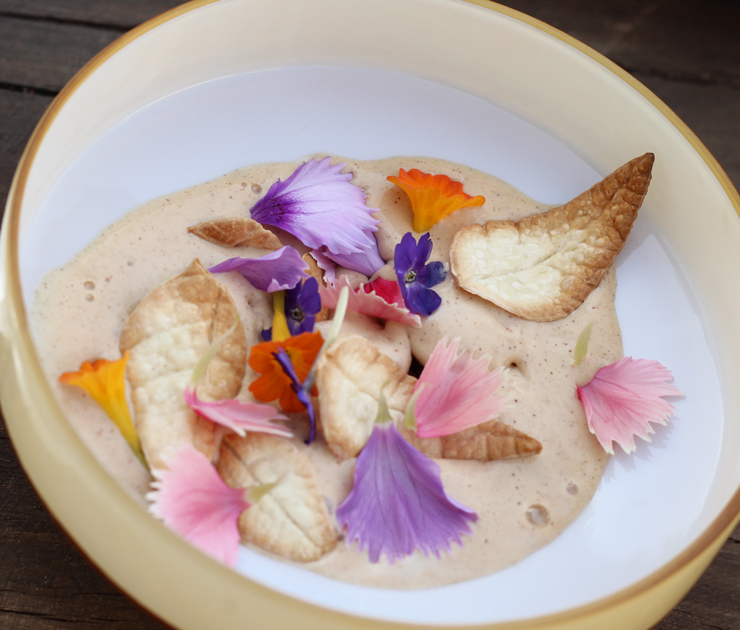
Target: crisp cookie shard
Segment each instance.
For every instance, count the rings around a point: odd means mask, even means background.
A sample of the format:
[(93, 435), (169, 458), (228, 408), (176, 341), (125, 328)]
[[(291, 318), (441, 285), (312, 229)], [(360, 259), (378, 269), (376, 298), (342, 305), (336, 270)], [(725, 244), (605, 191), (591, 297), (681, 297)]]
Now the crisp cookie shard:
[(515, 315), (532, 321), (552, 321), (565, 317), (582, 303), (599, 282), (624, 244), (648, 189), (654, 157), (651, 152), (627, 163), (590, 189), (566, 204), (543, 213), (526, 217), (517, 223), (512, 221), (489, 221), (484, 226), (472, 225), (461, 229), (455, 236), (450, 251), (450, 268), (460, 287), (484, 298)]
[(381, 387), (385, 385), (384, 394), (394, 420), (401, 420), (408, 401), (412, 394), (416, 379), (408, 375), (391, 359), (380, 352), (376, 346), (363, 337), (354, 335), (339, 338), (319, 358), (316, 383), (319, 394), (319, 407), (322, 433), (331, 452), (340, 459), (355, 457), (366, 444), (372, 432), (377, 413)]
[(234, 247), (242, 245), (268, 250), (275, 251), (281, 248), (282, 244), (276, 235), (266, 229), (259, 223), (249, 218), (243, 217), (232, 217), (212, 220), (188, 228), (188, 232), (210, 242), (227, 247)]
[(454, 434), (440, 437), (420, 438), (412, 431), (399, 427), (404, 438), (428, 457), (437, 458), (486, 461), (527, 457), (541, 453), (542, 445), (539, 441), (520, 431), (506, 424), (496, 420), (492, 420)]
[(384, 393), (392, 417), (404, 438), (426, 455), (432, 458), (489, 460), (525, 457), (539, 453), (542, 448), (540, 442), (506, 424), (493, 420), (449, 436), (429, 438), (420, 438), (402, 426), (406, 407), (417, 380), (403, 371), (394, 361), (383, 354), (369, 340), (359, 336), (348, 336), (338, 340), (319, 358), (317, 383), (322, 433), (329, 448), (340, 460), (357, 456), (370, 438), (376, 418), (381, 387), (385, 386)]
[(277, 484), (267, 494), (240, 515), (238, 525), (242, 540), (294, 561), (309, 562), (317, 560), (336, 545), (337, 535), (329, 516), (325, 501), (316, 483), (313, 466), (309, 458), (287, 439), (265, 434), (249, 433), (244, 439), (232, 434), (224, 438), (217, 467), (219, 473), (228, 485), (235, 488), (246, 488), (257, 485)]
[[(191, 379), (194, 368), (212, 342), (229, 331), (238, 320), (237, 310), (229, 294), (196, 258), (184, 272), (152, 290), (136, 307), (124, 325), (120, 341), (120, 352), (130, 351), (127, 372), (132, 391), (135, 425), (141, 441), (142, 449), (151, 468), (166, 468), (163, 456), (169, 450), (175, 451), (189, 443), (212, 460), (216, 457), (222, 431), (213, 424), (197, 415), (184, 401), (184, 391)], [(204, 400), (233, 399), (238, 393), (246, 370), (247, 347), (243, 325), (237, 325), (211, 361), (197, 392)]]
[[(305, 253), (301, 258), (308, 266), (306, 273), (317, 280), (319, 286), (326, 286), (326, 283), (324, 279), (324, 272), (318, 265), (316, 261), (310, 253)], [(316, 314), (315, 319), (316, 322), (325, 321), (329, 319), (330, 314), (329, 309), (322, 304), (321, 310)]]

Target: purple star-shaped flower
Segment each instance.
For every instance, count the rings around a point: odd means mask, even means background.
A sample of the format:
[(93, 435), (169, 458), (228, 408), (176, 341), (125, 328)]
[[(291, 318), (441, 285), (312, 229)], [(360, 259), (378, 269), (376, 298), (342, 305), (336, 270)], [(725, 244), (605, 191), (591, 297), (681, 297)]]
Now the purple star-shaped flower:
[(426, 264), (431, 254), (433, 246), (429, 233), (422, 234), (417, 244), (412, 234), (408, 231), (403, 237), (400, 243), (396, 246), (394, 254), (394, 265), (400, 288), (407, 308), (413, 313), (428, 316), (438, 309), (441, 304), (441, 299), (437, 293), (430, 288), (444, 281), (446, 274), (443, 263), (436, 261)]
[(300, 254), (293, 247), (285, 246), (260, 258), (249, 258), (233, 257), (209, 269), (211, 273), (238, 271), (257, 289), (268, 292), (275, 292), (293, 288), (300, 283), (301, 279), (310, 277), (304, 272), (309, 267), (301, 258)]
[(336, 511), (338, 525), (347, 528), (347, 543), (357, 539), (359, 550), (368, 549), (370, 561), (377, 562), (384, 552), (391, 563), (412, 553), (416, 549), (427, 555), (431, 552), (438, 558), (441, 548), (450, 553), (452, 540), (462, 545), (461, 535), (472, 535), (470, 524), (479, 518), (475, 512), (448, 497), (441, 482), (439, 466), (416, 449), (403, 438), (392, 422), (375, 425), (369, 440), (359, 455), (356, 463), (353, 489)]
[(322, 160), (316, 159), (303, 164), (285, 181), (278, 180), (254, 206), (251, 210), (251, 218), (264, 225), (270, 225), (283, 229), (298, 238), (303, 244), (316, 250), (324, 244), (331, 253), (341, 255), (360, 254), (364, 257), (380, 258), (377, 252), (377, 243), (372, 233), (376, 231), (379, 221), (371, 217), (376, 210), (365, 206), (366, 191), (351, 183), (352, 173), (342, 173), (345, 163), (332, 165), (328, 156)]
[(286, 291), (285, 296), (285, 314), (290, 334), (294, 336), (306, 332), (313, 332), (315, 317), (322, 307), (318, 289), (318, 281), (312, 277), (295, 287)]

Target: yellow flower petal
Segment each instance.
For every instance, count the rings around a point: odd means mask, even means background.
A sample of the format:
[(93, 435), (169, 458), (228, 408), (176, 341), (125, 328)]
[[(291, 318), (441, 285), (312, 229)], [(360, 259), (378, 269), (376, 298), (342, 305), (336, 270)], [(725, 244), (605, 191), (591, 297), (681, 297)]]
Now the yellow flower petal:
[(291, 336), (288, 326), (285, 314), (285, 291), (278, 291), (273, 293), (274, 312), (272, 332), (272, 340), (278, 342), (284, 341)]
[(485, 204), (485, 198), (481, 196), (473, 197), (463, 192), (463, 185), (459, 182), (455, 182), (445, 175), (431, 175), (414, 168), (407, 172), (401, 168), (398, 176), (388, 176), (387, 180), (397, 184), (406, 192), (410, 199), (414, 216), (413, 221), (413, 230), (418, 233), (426, 232), (439, 221), (453, 212), (461, 208), (479, 206)]
[(134, 427), (125, 395), (125, 368), (129, 355), (128, 350), (122, 358), (116, 361), (101, 359), (92, 363), (87, 361), (82, 364), (79, 371), (63, 373), (58, 380), (62, 383), (79, 387), (83, 389), (97, 402), (116, 425), (137, 457), (146, 465), (141, 448), (138, 436)]

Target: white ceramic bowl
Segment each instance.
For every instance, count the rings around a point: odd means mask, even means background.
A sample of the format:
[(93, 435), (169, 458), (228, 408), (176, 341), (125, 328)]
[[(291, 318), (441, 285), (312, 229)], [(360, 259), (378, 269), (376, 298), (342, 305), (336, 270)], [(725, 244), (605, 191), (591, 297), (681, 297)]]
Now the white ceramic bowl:
[[(722, 170), (694, 136), (654, 95), (604, 58), (565, 35), (513, 11), (483, 1), (441, 0), (312, 0), (225, 0), (187, 4), (138, 28), (101, 53), (68, 84), (41, 121), (21, 161), (8, 203), (2, 237), (1, 396), (9, 431), (23, 465), (49, 509), (90, 558), (128, 594), (178, 628), (255, 627), (357, 628), (446, 625), (500, 628), (648, 628), (675, 605), (714, 556), (740, 514), (738, 394), (728, 387), (740, 373), (740, 286), (726, 270), (740, 267), (740, 200)], [(672, 369), (685, 396), (675, 422), (632, 457), (614, 457), (591, 507), (556, 542), (514, 567), (485, 579), (412, 594), (345, 586), (242, 551), (238, 573), (219, 565), (171, 534), (125, 494), (80, 442), (55, 400), (41, 370), (27, 321), (27, 306), (43, 272), (62, 263), (106, 225), (146, 199), (209, 179), (252, 162), (292, 159), (317, 150), (363, 158), (424, 153), (469, 164), (503, 178), (543, 202), (564, 202), (631, 158), (650, 150), (657, 155), (653, 181), (639, 220), (618, 263), (618, 305), (627, 354), (660, 360)]]

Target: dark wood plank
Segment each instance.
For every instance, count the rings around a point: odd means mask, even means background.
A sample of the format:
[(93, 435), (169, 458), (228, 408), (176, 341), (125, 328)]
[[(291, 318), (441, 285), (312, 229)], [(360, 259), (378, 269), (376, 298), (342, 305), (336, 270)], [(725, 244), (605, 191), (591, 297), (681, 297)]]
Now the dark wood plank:
[(178, 0), (0, 0), (0, 14), (20, 15), (32, 17), (114, 26), (127, 30), (182, 3)]
[(737, 27), (740, 22), (740, 3), (730, 0), (615, 0), (596, 4), (587, 0), (568, 0), (564, 2), (553, 2), (549, 0), (501, 0), (502, 4), (531, 15), (571, 35), (602, 53), (630, 72), (639, 72), (688, 81), (708, 82), (740, 86), (740, 47), (737, 42)]
[(0, 17), (0, 83), (29, 87), (53, 92), (59, 91), (86, 62), (101, 50), (120, 36), (122, 32), (102, 28), (55, 23), (5, 17)]
[(0, 214), (4, 210), (5, 202), (13, 175), (26, 143), (39, 119), (52, 100), (51, 97), (0, 89), (0, 203), (1, 201)]

